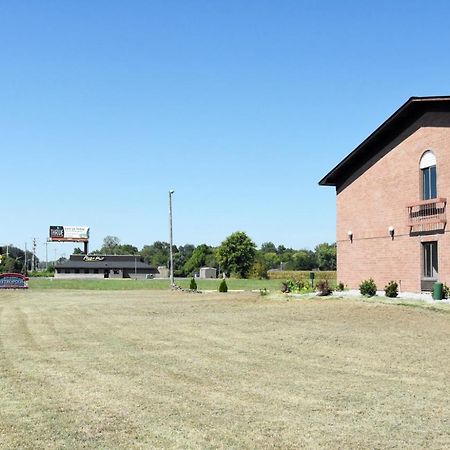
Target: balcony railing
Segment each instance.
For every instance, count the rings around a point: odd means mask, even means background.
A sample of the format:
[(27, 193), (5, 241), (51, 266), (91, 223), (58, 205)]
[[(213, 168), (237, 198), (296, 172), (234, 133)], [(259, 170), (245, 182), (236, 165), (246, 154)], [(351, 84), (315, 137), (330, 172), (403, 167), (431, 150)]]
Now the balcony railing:
[(419, 232), (417, 233), (444, 230), (447, 221), (446, 216), (446, 208), (447, 198), (435, 198), (433, 199), (420, 201), (407, 205), (407, 222), (411, 232)]

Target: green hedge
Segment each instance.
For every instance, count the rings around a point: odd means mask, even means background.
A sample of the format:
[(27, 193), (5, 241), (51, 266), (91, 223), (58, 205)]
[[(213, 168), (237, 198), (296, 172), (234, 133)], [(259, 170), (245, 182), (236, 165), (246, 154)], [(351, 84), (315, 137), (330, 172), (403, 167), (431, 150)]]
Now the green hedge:
[[(276, 271), (268, 271), (268, 279), (276, 279), (285, 280), (290, 279), (300, 281), (310, 281), (310, 271)], [(334, 287), (337, 283), (336, 276), (336, 271), (313, 271), (315, 275), (315, 283), (323, 280), (327, 282)]]

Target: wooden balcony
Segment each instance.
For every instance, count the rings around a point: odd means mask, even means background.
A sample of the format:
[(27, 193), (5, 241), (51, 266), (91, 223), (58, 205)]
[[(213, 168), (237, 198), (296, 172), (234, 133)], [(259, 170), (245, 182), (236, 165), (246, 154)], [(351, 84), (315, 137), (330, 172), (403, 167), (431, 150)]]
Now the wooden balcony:
[(446, 206), (447, 198), (434, 198), (434, 199), (418, 201), (407, 205), (407, 224), (410, 228), (410, 232), (418, 233), (427, 232), (439, 231), (444, 229), (447, 221), (446, 216)]

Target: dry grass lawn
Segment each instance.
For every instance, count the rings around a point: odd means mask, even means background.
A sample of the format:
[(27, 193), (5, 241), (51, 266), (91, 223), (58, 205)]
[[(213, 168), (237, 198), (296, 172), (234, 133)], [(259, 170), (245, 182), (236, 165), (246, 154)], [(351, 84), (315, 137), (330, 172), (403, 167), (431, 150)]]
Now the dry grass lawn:
[(299, 448), (450, 448), (450, 312), (351, 300), (325, 299), (284, 301), (251, 294), (193, 294), (150, 291), (31, 291), (27, 292), (0, 292), (0, 449), (117, 448), (236, 448), (280, 449)]

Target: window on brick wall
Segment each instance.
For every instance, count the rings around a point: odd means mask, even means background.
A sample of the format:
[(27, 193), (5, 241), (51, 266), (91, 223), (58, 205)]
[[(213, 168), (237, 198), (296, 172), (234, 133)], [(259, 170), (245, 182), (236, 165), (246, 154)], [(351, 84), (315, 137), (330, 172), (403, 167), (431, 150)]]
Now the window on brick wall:
[(427, 200), (437, 198), (437, 182), (436, 163), (436, 159), (434, 153), (430, 151), (426, 151), (422, 156), (420, 163), (420, 167), (422, 174), (422, 199)]

